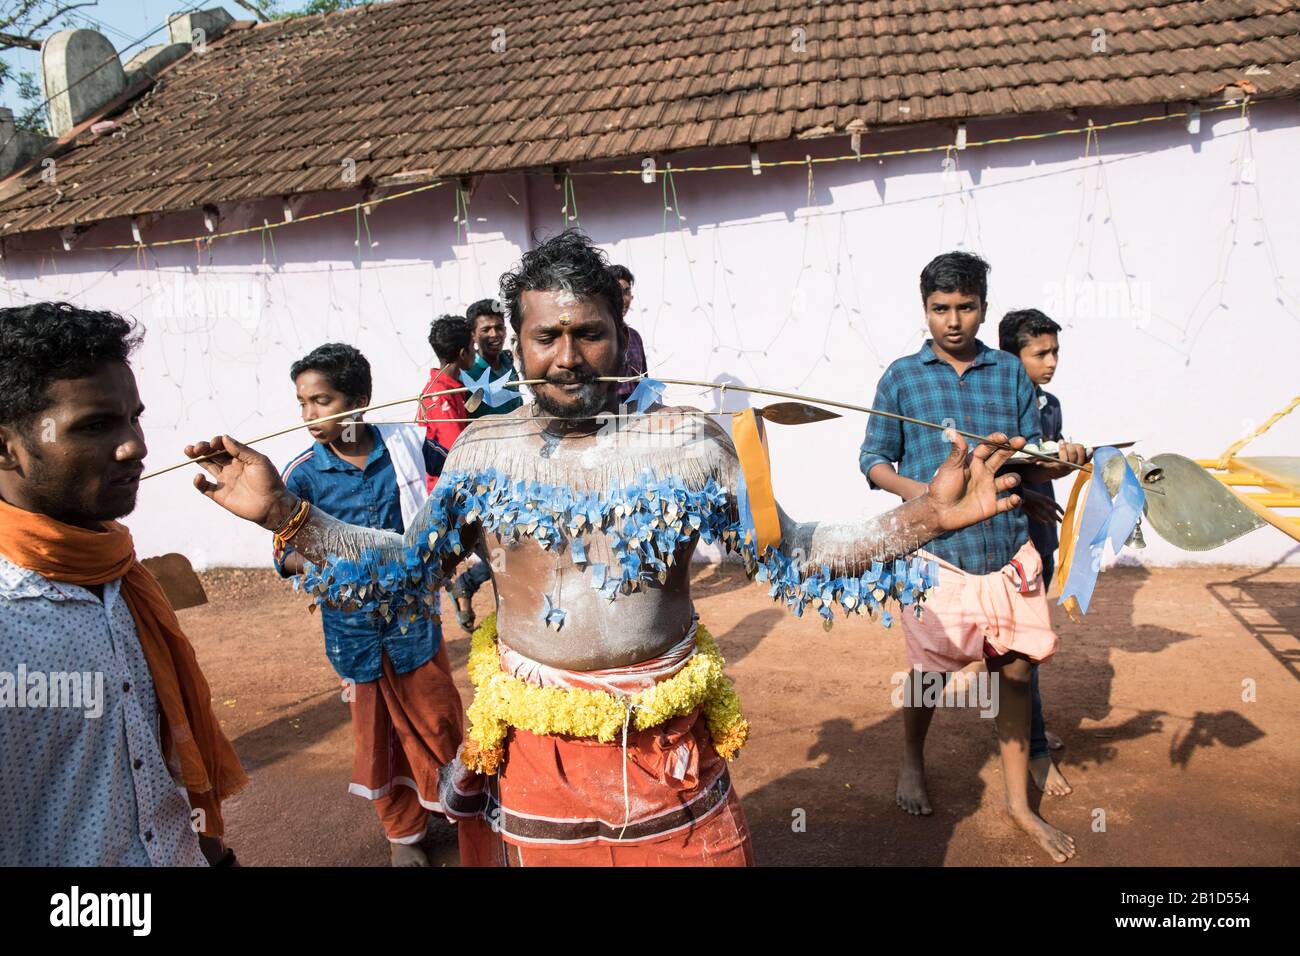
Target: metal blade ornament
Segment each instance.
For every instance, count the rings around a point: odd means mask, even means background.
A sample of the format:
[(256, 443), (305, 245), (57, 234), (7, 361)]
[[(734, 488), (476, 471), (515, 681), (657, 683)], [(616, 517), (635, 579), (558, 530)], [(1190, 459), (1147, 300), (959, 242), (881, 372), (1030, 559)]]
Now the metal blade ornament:
[[(1210, 551), (1263, 526), (1265, 522), (1195, 461), (1174, 453), (1164, 453), (1145, 459), (1134, 453), (1127, 457), (1146, 494), (1144, 513), (1151, 528), (1172, 545), (1187, 551)], [(1113, 495), (1120, 476), (1112, 466), (1103, 472), (1102, 479)]]
[(830, 420), (842, 417), (837, 413), (800, 402), (779, 402), (759, 408), (758, 412), (765, 420), (782, 425), (798, 425)]

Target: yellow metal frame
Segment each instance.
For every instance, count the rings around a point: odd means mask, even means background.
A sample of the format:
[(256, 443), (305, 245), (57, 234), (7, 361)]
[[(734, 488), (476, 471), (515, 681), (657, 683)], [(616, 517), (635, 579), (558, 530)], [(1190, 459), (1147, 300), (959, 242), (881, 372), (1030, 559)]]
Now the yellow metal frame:
[(1300, 508), (1300, 488), (1285, 478), (1231, 456), (1224, 463), (1217, 459), (1202, 459), (1196, 461), (1238, 497), (1242, 502), (1264, 520), (1296, 540), (1300, 542), (1300, 516), (1284, 515), (1274, 510), (1280, 508)]

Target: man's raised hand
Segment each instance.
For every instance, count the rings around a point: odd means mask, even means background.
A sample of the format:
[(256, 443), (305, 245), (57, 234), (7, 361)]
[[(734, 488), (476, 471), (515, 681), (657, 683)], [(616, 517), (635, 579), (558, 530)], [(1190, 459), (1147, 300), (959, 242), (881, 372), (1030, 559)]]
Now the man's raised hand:
[[(929, 485), (928, 495), (934, 508), (942, 532), (959, 530), (1015, 508), (1020, 504), (1020, 496), (1015, 494), (999, 497), (999, 493), (1009, 491), (1019, 485), (1020, 477), (1013, 473), (998, 477), (997, 472), (1015, 452), (1024, 446), (1026, 439), (1019, 437), (1010, 439), (1003, 433), (993, 433), (968, 455), (967, 442), (950, 428), (944, 434), (953, 444), (952, 451), (936, 472)], [(1009, 448), (998, 448), (999, 443)]]
[(227, 436), (217, 436), (210, 442), (205, 441), (185, 447), (184, 452), (188, 458), (212, 457), (196, 463), (216, 481), (210, 481), (202, 475), (195, 476), (194, 485), (200, 492), (233, 514), (272, 530), (283, 525), (296, 505), (296, 500), (286, 489), (275, 467), (269, 458)]

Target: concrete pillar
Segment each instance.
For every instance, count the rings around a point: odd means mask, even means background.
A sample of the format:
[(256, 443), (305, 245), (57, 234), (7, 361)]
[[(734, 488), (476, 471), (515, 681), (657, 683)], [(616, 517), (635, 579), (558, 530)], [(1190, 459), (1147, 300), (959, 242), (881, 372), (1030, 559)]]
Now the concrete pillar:
[(123, 65), (128, 87), (146, 77), (154, 79), (162, 68), (190, 53), (190, 45), (186, 43), (171, 43), (146, 47)]
[(200, 52), (200, 47), (223, 33), (234, 20), (224, 8), (215, 7), (209, 9), (187, 13), (169, 15), (167, 23), (171, 42), (190, 44), (195, 47), (195, 52)]
[(17, 169), (25, 165), (47, 145), (54, 140), (49, 137), (16, 129), (12, 110), (0, 106), (0, 181), (7, 177)]
[(104, 36), (93, 30), (76, 29), (60, 31), (52, 35), (42, 44), (41, 57), (45, 93), (49, 103), (50, 131), (57, 137), (62, 136), (122, 93), (126, 87), (125, 75), (113, 44)]

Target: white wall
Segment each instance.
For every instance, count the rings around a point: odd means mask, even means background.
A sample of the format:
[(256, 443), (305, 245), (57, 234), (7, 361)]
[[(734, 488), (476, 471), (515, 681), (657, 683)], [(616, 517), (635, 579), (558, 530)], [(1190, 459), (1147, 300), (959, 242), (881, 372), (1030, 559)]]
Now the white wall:
[[(1294, 100), (1254, 105), (1247, 123), (1237, 110), (1204, 114), (1199, 136), (1175, 120), (1105, 131), (1086, 160), (1082, 134), (966, 149), (947, 175), (939, 153), (814, 165), (810, 205), (808, 167), (679, 173), (665, 212), (663, 178), (649, 186), (634, 176), (574, 176), (580, 225), (638, 276), (631, 323), (643, 332), (653, 371), (665, 377), (726, 380), (869, 404), (884, 366), (923, 341), (918, 272), (934, 254), (957, 247), (978, 252), (992, 263), (990, 307), (982, 338), (996, 348), (996, 321), (1009, 308), (1038, 306), (1065, 324), (1061, 369), (1052, 390), (1062, 399), (1068, 435), (1086, 443), (1138, 439), (1138, 452), (1213, 456), (1296, 394), (1295, 356), (1300, 353), (1300, 274), (1300, 201), (1292, 179), (1300, 144), (1300, 110)], [(375, 208), (368, 240), (352, 213), (275, 231), (273, 244), (257, 235), (216, 241), (209, 256), (188, 243), (144, 252), (87, 249), (131, 240), (123, 221), (94, 228), (67, 254), (49, 233), (6, 242), (0, 305), (54, 297), (134, 315), (150, 330), (135, 365), (145, 402), (151, 467), (174, 462), (184, 442), (227, 430), (245, 438), (294, 422), (297, 410), (286, 372), (291, 361), (325, 340), (353, 341), (375, 366), (376, 400), (416, 394), (432, 356), (424, 337), (431, 317), (495, 293), (495, 280), (527, 246), (529, 234), (560, 229), (562, 194), (547, 175), (486, 177), (472, 200), (467, 240), (457, 229), (450, 186)], [(785, 508), (799, 518), (845, 518), (890, 507), (887, 495), (868, 492), (856, 464), (865, 419), (851, 413), (835, 423), (770, 430), (776, 489)], [(131, 524), (142, 555), (180, 549), (202, 564), (266, 564), (266, 534), (227, 518), (191, 490), (189, 468), (147, 482)], [(1296, 542), (1268, 527), (1215, 552), (1192, 556), (1151, 536), (1140, 561), (1268, 564), (1292, 553)], [(970, 141), (1085, 125), (1061, 116), (970, 125)], [(934, 127), (864, 137), (864, 151), (945, 143), (952, 132)], [(1284, 420), (1250, 447), (1251, 454), (1300, 454), (1299, 415)], [(847, 137), (763, 149), (764, 160), (849, 153)], [(146, 225), (146, 240), (181, 238), (203, 232), (199, 215), (186, 212)], [(278, 202), (223, 211), (222, 230), (281, 217)], [(674, 166), (748, 163), (745, 149), (676, 155)], [(266, 443), (265, 450), (281, 463), (310, 442), (300, 432)], [(353, 203), (355, 193), (314, 196), (299, 214)], [(674, 388), (669, 397), (717, 410), (719, 398)], [(1156, 113), (1159, 109), (1093, 115), (1098, 123)], [(633, 160), (584, 169), (637, 166)]]

